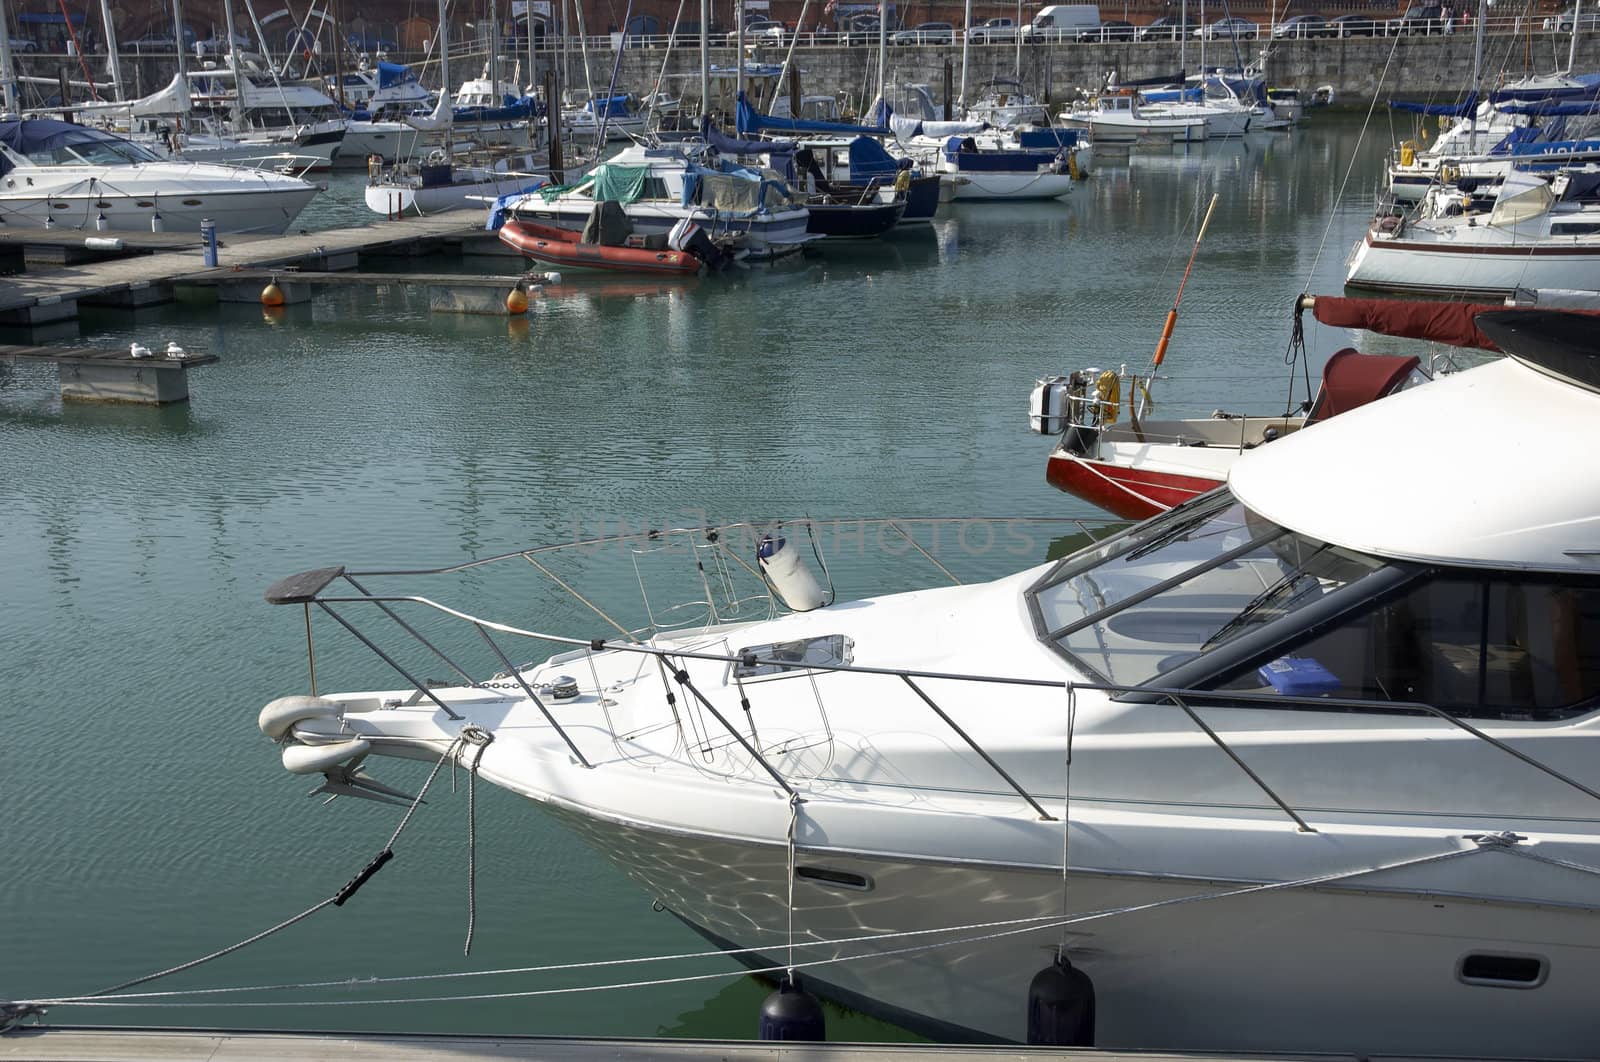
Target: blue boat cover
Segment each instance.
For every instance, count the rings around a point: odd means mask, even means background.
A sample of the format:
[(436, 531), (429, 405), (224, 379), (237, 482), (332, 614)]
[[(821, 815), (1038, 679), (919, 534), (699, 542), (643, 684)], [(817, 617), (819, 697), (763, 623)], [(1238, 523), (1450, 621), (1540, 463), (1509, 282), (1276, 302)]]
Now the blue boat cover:
[(1523, 102), (1497, 105), (1496, 109), (1502, 113), (1518, 115), (1543, 116), (1569, 116), (1600, 115), (1600, 100), (1589, 100), (1567, 101), (1546, 100), (1537, 102)]
[(945, 156), (947, 161), (955, 163), (961, 172), (1031, 172), (1055, 160), (1055, 153), (1050, 151), (1005, 150), (981, 151), (963, 137), (949, 137), (945, 144)]
[[(0, 144), (22, 156), (32, 156), (52, 152), (58, 148), (74, 144), (108, 142), (129, 143), (122, 138), (106, 132), (59, 120), (38, 118), (0, 121)], [(0, 175), (12, 169), (10, 161), (0, 156)]]
[(500, 107), (458, 107), (453, 109), (453, 121), (458, 122), (500, 122), (525, 120), (536, 115), (534, 96), (524, 96)]
[(1391, 109), (1424, 115), (1436, 115), (1460, 117), (1470, 116), (1476, 110), (1479, 100), (1476, 92), (1470, 92), (1460, 104), (1427, 104), (1390, 99), (1387, 104)]
[(741, 135), (748, 135), (764, 131), (794, 134), (799, 133), (833, 133), (845, 135), (889, 135), (889, 130), (885, 128), (842, 123), (800, 119), (789, 117), (775, 117), (756, 111), (742, 92), (738, 98), (736, 112), (736, 130)]
[(882, 179), (894, 177), (898, 171), (899, 161), (889, 154), (878, 140), (862, 136), (852, 141), (848, 147), (849, 163), (849, 179), (852, 184), (866, 183), (875, 178)]
[(376, 65), (378, 76), (378, 84), (380, 89), (393, 87), (416, 80), (414, 73), (406, 66), (380, 60)]
[(1079, 135), (1077, 130), (1051, 127), (1025, 127), (1014, 130), (1020, 147), (1026, 149), (1037, 149), (1058, 150), (1076, 145)]
[(624, 94), (590, 100), (584, 105), (584, 110), (600, 116), (619, 117), (627, 117), (632, 115), (628, 107), (628, 96)]
[(796, 145), (793, 141), (783, 140), (769, 141), (761, 140), (746, 140), (728, 136), (711, 124), (708, 118), (703, 116), (701, 120), (701, 135), (711, 147), (722, 154), (738, 155), (749, 154), (767, 154), (774, 157), (775, 164), (780, 160), (776, 157), (791, 155), (796, 149)]

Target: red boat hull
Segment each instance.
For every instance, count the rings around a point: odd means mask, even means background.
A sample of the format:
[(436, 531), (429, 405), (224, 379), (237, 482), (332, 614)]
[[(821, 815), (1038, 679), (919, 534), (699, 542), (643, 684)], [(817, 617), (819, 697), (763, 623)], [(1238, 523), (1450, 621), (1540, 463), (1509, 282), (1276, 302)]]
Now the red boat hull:
[(621, 272), (678, 275), (696, 275), (703, 264), (697, 256), (686, 252), (625, 247), (613, 247), (579, 243), (579, 233), (554, 227), (518, 221), (507, 221), (499, 231), (499, 239), (536, 262), (560, 267)]
[(1158, 514), (1221, 485), (1221, 480), (1119, 466), (1083, 458), (1057, 451), (1048, 459), (1046, 479), (1053, 486), (1121, 517), (1129, 519), (1144, 519)]

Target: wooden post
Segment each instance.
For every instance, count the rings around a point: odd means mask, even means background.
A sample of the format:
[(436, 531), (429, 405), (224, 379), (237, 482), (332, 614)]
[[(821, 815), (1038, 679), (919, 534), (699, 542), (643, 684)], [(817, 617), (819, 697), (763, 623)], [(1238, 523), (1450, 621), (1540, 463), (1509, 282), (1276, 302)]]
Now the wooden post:
[(797, 119), (802, 117), (801, 113), (803, 98), (800, 83), (800, 74), (798, 68), (791, 67), (789, 73), (789, 85), (790, 113), (792, 118)]
[(951, 59), (946, 57), (943, 63), (943, 120), (948, 122), (952, 120), (953, 101), (952, 97), (953, 79), (953, 67)]
[(553, 179), (559, 184), (565, 184), (564, 165), (560, 133), (561, 113), (559, 102), (556, 70), (552, 67), (545, 72), (544, 89), (547, 125), (549, 133), (549, 164)]

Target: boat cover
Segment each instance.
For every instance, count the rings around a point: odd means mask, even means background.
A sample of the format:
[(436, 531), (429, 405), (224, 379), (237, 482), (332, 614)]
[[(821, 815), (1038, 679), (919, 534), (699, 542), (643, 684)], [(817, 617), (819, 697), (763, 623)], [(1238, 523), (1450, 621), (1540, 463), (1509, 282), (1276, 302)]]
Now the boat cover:
[(859, 137), (851, 142), (848, 149), (849, 161), (849, 182), (854, 183), (866, 183), (874, 179), (892, 179), (898, 171), (899, 162), (887, 152), (880, 142), (868, 137)]
[(1425, 302), (1394, 299), (1352, 298), (1318, 295), (1311, 309), (1316, 320), (1331, 327), (1358, 328), (1391, 336), (1426, 340), (1453, 346), (1480, 349), (1493, 352), (1500, 350), (1493, 341), (1478, 328), (1474, 320), (1476, 314), (1504, 307), (1492, 305), (1450, 302)]
[[(786, 156), (792, 154), (797, 146), (794, 142), (786, 140), (746, 140), (728, 136), (711, 124), (708, 118), (703, 117), (701, 123), (701, 132), (708, 145), (718, 152), (731, 155), (764, 154), (771, 156)], [(781, 160), (774, 158), (775, 163)]]
[(879, 135), (887, 135), (888, 128), (785, 117), (776, 117), (758, 112), (749, 102), (745, 94), (740, 93), (736, 109), (736, 129), (739, 134), (746, 135), (767, 131), (786, 133), (825, 133)]
[(394, 87), (415, 80), (415, 76), (407, 66), (380, 60), (376, 64), (378, 79), (378, 85), (380, 89)]
[(1532, 103), (1507, 103), (1497, 105), (1496, 109), (1503, 113), (1517, 115), (1552, 116), (1583, 116), (1600, 114), (1600, 100), (1559, 101), (1546, 100)]
[(524, 96), (503, 106), (497, 107), (458, 107), (453, 109), (453, 121), (462, 123), (523, 121), (536, 114), (536, 102), (533, 96)]
[(643, 166), (628, 166), (605, 163), (597, 167), (593, 174), (593, 195), (596, 200), (608, 200), (624, 204), (633, 202), (641, 197), (650, 168)]
[[(110, 142), (129, 144), (124, 139), (103, 131), (59, 120), (42, 119), (17, 119), (0, 121), (0, 144), (22, 156), (47, 155), (62, 147), (75, 144)], [(0, 155), (0, 176), (11, 170), (12, 162)]]
[(625, 245), (626, 239), (633, 231), (632, 224), (621, 204), (612, 200), (603, 200), (596, 203), (582, 231), (579, 243), (609, 247), (620, 247)]
[(79, 113), (99, 115), (124, 115), (132, 117), (149, 117), (185, 114), (191, 110), (191, 97), (188, 80), (180, 75), (176, 75), (168, 85), (154, 93), (137, 99), (124, 101), (111, 101), (81, 105), (78, 109)]
[(1417, 103), (1390, 99), (1387, 106), (1394, 110), (1425, 115), (1467, 117), (1474, 113), (1478, 104), (1478, 96), (1476, 92), (1470, 92), (1460, 104), (1439, 104)]
[(1322, 383), (1312, 408), (1307, 415), (1307, 423), (1314, 423), (1369, 403), (1394, 391), (1420, 363), (1416, 356), (1385, 355), (1367, 355), (1350, 348), (1345, 348), (1332, 355), (1324, 367)]

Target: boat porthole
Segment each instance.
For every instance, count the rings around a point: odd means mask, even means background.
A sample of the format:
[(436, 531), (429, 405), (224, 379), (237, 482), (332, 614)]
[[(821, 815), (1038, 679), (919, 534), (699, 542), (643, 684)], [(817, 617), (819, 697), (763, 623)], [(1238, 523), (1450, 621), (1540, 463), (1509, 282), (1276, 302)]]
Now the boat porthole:
[(182, 201), (182, 205), (187, 206), (198, 206), (202, 205), (202, 201), (197, 199), (186, 199)]
[(111, 208), (112, 204), (106, 201), (100, 200), (95, 203), (96, 209), (107, 209)]
[(1457, 979), (1465, 984), (1477, 986), (1522, 989), (1530, 989), (1540, 987), (1547, 980), (1549, 964), (1545, 958), (1533, 955), (1490, 952), (1475, 952), (1462, 956), (1457, 965)]
[(66, 203), (52, 203), (52, 209), (60, 210), (69, 209), (71, 204)]
[(153, 201), (143, 200), (137, 201), (137, 206), (141, 208), (153, 208), (155, 204)]
[(795, 867), (794, 874), (796, 878), (813, 882), (821, 885), (861, 891), (870, 891), (874, 886), (871, 879), (861, 874), (821, 867), (800, 865)]

